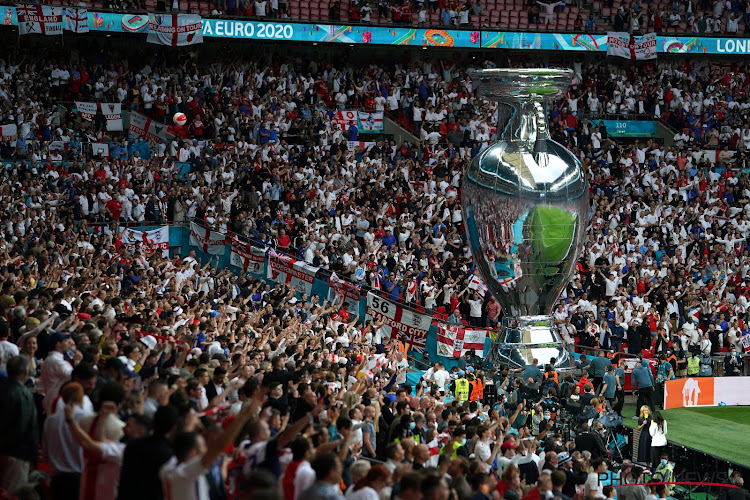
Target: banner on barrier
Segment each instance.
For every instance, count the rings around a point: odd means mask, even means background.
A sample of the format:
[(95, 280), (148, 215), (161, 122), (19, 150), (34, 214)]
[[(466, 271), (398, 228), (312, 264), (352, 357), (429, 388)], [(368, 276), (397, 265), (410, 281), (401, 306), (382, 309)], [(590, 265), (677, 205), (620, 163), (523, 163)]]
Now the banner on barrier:
[(149, 14), (148, 35), (146, 42), (170, 46), (184, 46), (203, 43), (203, 23), (201, 17), (195, 14)]
[(355, 125), (359, 132), (374, 133), (380, 133), (384, 131), (384, 112), (369, 113), (355, 110), (339, 110), (334, 113), (332, 120), (333, 124), (341, 128), (345, 133), (351, 125)]
[(664, 385), (664, 409), (701, 406), (719, 406), (750, 405), (750, 377), (688, 377), (666, 381)]
[(190, 230), (190, 237), (189, 241), (190, 245), (196, 246), (202, 248), (203, 251), (212, 255), (224, 255), (225, 253), (226, 235), (201, 226), (191, 221)]
[(309, 265), (303, 261), (299, 261), (288, 256), (278, 253), (274, 250), (270, 248), (268, 256), (267, 278), (294, 288), (300, 293), (311, 294), (313, 284), (315, 276), (319, 268)]
[(333, 272), (329, 280), (328, 302), (333, 303), (337, 296), (341, 297), (343, 300), (343, 306), (351, 316), (359, 313), (359, 303), (361, 292), (361, 287), (350, 282), (342, 280)]
[(163, 257), (169, 257), (169, 229), (166, 225), (157, 229), (146, 231), (136, 230), (128, 228), (123, 230), (115, 241), (116, 248), (125, 247), (131, 254), (134, 250), (139, 249), (147, 253), (151, 253), (156, 251), (161, 250)]
[(230, 264), (243, 268), (244, 270), (253, 274), (259, 274), (263, 272), (265, 261), (266, 249), (256, 247), (248, 243), (243, 242), (233, 235), (230, 243), (231, 245)]
[(384, 322), (383, 328), (389, 333), (388, 337), (393, 340), (400, 340), (409, 345), (412, 350), (424, 351), (428, 331), (432, 321), (431, 316), (407, 309), (396, 303), (378, 296), (371, 292), (367, 296), (366, 318)]
[(17, 14), (19, 30), (20, 35), (32, 34), (53, 35), (63, 35), (63, 12), (61, 7), (46, 6), (38, 5), (24, 5), (17, 7)]
[(5, 125), (0, 125), (0, 137), (17, 137), (17, 125), (12, 123)]
[(167, 134), (167, 129), (166, 125), (155, 121), (146, 116), (134, 111), (130, 115), (129, 131), (136, 137), (143, 137), (150, 140), (166, 142)]
[(607, 55), (620, 57), (632, 60), (644, 60), (655, 59), (657, 56), (657, 41), (655, 33), (648, 33), (642, 36), (634, 36), (626, 32), (609, 32), (607, 36)]
[(121, 104), (119, 103), (106, 103), (80, 102), (76, 101), (75, 103), (81, 118), (91, 122), (100, 108), (107, 120), (107, 131), (123, 131), (123, 126)]
[(483, 330), (469, 329), (453, 325), (442, 323), (438, 323), (437, 328), (437, 353), (439, 356), (452, 357), (456, 358), (462, 356), (471, 349), (474, 349), (477, 356), (483, 357), (485, 340), (487, 335), (487, 330)]

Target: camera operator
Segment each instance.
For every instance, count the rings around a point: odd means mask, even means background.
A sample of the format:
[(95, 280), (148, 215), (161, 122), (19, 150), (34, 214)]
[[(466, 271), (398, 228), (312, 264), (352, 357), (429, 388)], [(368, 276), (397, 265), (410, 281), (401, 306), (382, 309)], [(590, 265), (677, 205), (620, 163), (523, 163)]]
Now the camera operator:
[(585, 451), (590, 451), (592, 460), (605, 457), (607, 452), (603, 439), (604, 427), (600, 422), (594, 422), (594, 431), (591, 431), (587, 422), (584, 422), (581, 427), (582, 431), (575, 439), (576, 449), (582, 452)]

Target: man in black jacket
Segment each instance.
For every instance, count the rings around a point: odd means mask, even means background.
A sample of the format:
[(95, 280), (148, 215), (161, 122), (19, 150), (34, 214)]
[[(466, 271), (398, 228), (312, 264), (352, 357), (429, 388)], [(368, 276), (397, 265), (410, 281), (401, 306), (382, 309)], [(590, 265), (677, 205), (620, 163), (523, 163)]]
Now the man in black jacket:
[(153, 433), (149, 436), (137, 439), (129, 442), (124, 452), (119, 485), (118, 500), (163, 500), (162, 483), (158, 474), (161, 468), (174, 454), (170, 441), (177, 428), (178, 415), (175, 409), (169, 406), (160, 406), (155, 413), (153, 423)]
[(604, 429), (602, 424), (597, 421), (594, 425), (594, 431), (591, 433), (588, 423), (582, 423), (582, 433), (575, 438), (576, 450), (583, 452), (587, 450), (591, 453), (591, 459), (604, 458), (606, 454), (606, 448), (602, 436)]
[(19, 488), (26, 484), (32, 463), (36, 460), (39, 433), (36, 406), (31, 392), (25, 385), (30, 369), (30, 364), (26, 357), (17, 356), (8, 360), (6, 368), (8, 379), (0, 378), (0, 488), (7, 490), (12, 495)]
[(207, 400), (210, 404), (214, 398), (225, 390), (226, 390), (226, 386), (224, 382), (226, 375), (226, 369), (220, 366), (214, 369), (213, 379), (205, 386)]

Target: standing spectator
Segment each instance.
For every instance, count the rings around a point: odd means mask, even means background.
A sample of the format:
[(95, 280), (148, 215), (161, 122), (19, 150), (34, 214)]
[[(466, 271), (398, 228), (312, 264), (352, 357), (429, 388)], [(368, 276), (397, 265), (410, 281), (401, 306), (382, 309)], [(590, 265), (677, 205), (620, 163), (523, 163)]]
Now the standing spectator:
[(38, 422), (36, 408), (31, 391), (26, 387), (25, 383), (29, 375), (29, 360), (19, 355), (10, 359), (7, 364), (7, 378), (0, 378), (0, 488), (4, 489), (13, 494), (25, 485), (31, 469), (31, 464), (36, 461), (38, 441)]
[(742, 362), (737, 352), (735, 344), (730, 346), (730, 351), (725, 355), (724, 364), (725, 376), (737, 376), (740, 374), (739, 370), (742, 365)]
[(164, 490), (168, 492), (168, 498), (177, 498), (189, 500), (209, 500), (209, 486), (205, 475), (222, 453), (233, 441), (250, 418), (257, 413), (258, 404), (254, 402), (247, 405), (226, 428), (223, 432), (210, 442), (208, 447), (203, 436), (196, 431), (187, 431), (176, 434), (173, 441), (174, 456), (160, 469), (159, 474), (162, 480)]
[(44, 392), (43, 407), (46, 414), (51, 414), (54, 410), (54, 404), (62, 385), (69, 380), (73, 369), (72, 365), (65, 359), (64, 354), (68, 352), (74, 345), (70, 335), (57, 332), (52, 335), (50, 342), (51, 350), (42, 366), (41, 373), (41, 384)]
[[(58, 409), (54, 413), (46, 418), (42, 439), (42, 446), (50, 463), (51, 487), (52, 500), (78, 500), (81, 474), (83, 466), (83, 454), (67, 427), (65, 412)], [(72, 401), (82, 401), (84, 396), (84, 388), (76, 382), (68, 382), (60, 391), (62, 402), (66, 404)], [(85, 414), (82, 407), (76, 407), (74, 418), (78, 420)]]
[(340, 460), (334, 453), (324, 453), (316, 456), (311, 463), (316, 476), (316, 482), (302, 493), (301, 499), (310, 500), (336, 500), (344, 498), (340, 493), (339, 484), (341, 482), (342, 466)]
[(647, 360), (643, 360), (640, 365), (635, 368), (630, 375), (633, 382), (633, 389), (637, 391), (638, 398), (637, 399), (636, 407), (639, 408), (647, 404), (653, 414), (654, 409), (653, 392), (653, 376), (649, 364)]
[(541, 16), (544, 22), (544, 24), (549, 25), (554, 19), (555, 8), (559, 5), (564, 3), (561, 1), (550, 3), (546, 3), (538, 1), (536, 3), (540, 9)]

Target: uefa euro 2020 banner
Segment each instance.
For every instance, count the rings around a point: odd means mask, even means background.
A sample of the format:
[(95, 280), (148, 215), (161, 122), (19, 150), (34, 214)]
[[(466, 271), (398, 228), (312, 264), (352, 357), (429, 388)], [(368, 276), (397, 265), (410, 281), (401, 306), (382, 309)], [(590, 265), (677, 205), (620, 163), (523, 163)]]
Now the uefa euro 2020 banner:
[[(410, 46), (502, 49), (587, 52), (608, 52), (608, 34), (523, 32), (482, 30), (433, 29), (398, 27), (325, 24), (264, 22), (221, 19), (193, 19), (189, 24), (195, 25), (197, 20), (201, 22), (201, 30), (181, 32), (186, 28), (171, 29), (175, 24), (171, 15), (162, 16), (160, 44), (175, 45), (174, 35), (178, 33), (177, 44), (200, 43), (203, 36), (230, 39), (288, 41), (308, 43), (343, 43), (351, 45), (405, 45)], [(6, 7), (2, 8), (2, 26), (19, 26), (20, 33), (62, 34), (63, 29), (84, 32), (83, 21), (73, 22), (73, 17), (82, 17), (84, 9), (79, 9), (73, 16), (69, 10), (62, 15), (62, 8), (46, 6), (29, 6), (53, 15), (40, 18), (38, 13), (25, 14), (22, 7)], [(656, 53), (725, 54), (750, 55), (750, 39), (685, 36), (655, 36)], [(88, 30), (121, 33), (149, 33), (149, 15), (86, 11)], [(20, 20), (33, 24), (22, 27)]]

